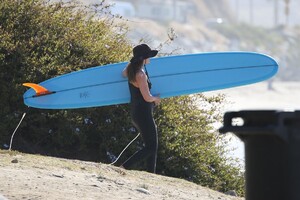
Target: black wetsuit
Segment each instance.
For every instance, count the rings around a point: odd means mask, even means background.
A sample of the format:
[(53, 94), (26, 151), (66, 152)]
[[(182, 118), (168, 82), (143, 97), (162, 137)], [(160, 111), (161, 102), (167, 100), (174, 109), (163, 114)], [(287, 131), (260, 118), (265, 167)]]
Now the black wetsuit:
[[(131, 96), (131, 103), (130, 103), (132, 123), (137, 129), (141, 134), (145, 145), (142, 149), (138, 151), (126, 161), (123, 163), (123, 167), (130, 168), (134, 164), (143, 160), (146, 159), (147, 165), (147, 171), (155, 174), (156, 167), (157, 149), (158, 145), (157, 130), (156, 125), (153, 118), (153, 112), (154, 102), (146, 102), (143, 97), (139, 88), (135, 87), (133, 84), (129, 83), (129, 87)], [(151, 89), (151, 85), (148, 81), (149, 89)]]

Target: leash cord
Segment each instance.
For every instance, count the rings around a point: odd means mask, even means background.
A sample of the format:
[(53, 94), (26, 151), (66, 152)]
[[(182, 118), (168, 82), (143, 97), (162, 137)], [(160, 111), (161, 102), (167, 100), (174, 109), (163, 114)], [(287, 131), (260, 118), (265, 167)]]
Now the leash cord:
[[(14, 131), (11, 137), (9, 149), (10, 152), (11, 150), (14, 136), (18, 129), (25, 117), (27, 113), (25, 112), (24, 112), (22, 117)], [(119, 159), (121, 156), (130, 145), (140, 136), (140, 133), (138, 133), (136, 137), (128, 144), (127, 145), (122, 151), (116, 159), (111, 163), (110, 164), (110, 165), (114, 165)]]
[(116, 161), (114, 161), (108, 165), (114, 165), (119, 159), (126, 149), (139, 137), (140, 133), (138, 133), (136, 137), (126, 146), (115, 160)]
[(14, 131), (11, 137), (9, 149), (9, 151), (11, 151), (13, 139), (15, 134), (19, 127), (26, 115), (26, 112), (24, 112), (22, 117), (20, 121)]

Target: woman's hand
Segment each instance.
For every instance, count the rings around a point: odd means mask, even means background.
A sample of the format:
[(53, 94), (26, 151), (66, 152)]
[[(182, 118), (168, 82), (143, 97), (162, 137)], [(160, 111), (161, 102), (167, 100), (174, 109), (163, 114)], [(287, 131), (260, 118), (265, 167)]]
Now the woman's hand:
[(156, 99), (154, 100), (155, 106), (157, 106), (161, 103), (161, 99), (159, 94), (158, 96), (153, 97)]

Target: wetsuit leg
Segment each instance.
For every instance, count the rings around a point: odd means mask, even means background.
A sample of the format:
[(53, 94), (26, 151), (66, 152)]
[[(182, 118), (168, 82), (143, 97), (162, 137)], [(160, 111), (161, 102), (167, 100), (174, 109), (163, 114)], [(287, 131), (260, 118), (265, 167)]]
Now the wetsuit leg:
[[(155, 173), (156, 168), (157, 152), (158, 145), (157, 130), (152, 114), (152, 108), (148, 108), (150, 109), (139, 109), (138, 112), (132, 112), (132, 118), (134, 126), (138, 129), (139, 133), (140, 132), (145, 144), (144, 148), (137, 152), (127, 160), (124, 162), (122, 166), (126, 168), (130, 168), (132, 165), (145, 159), (146, 159), (147, 163), (147, 171), (153, 173)], [(140, 111), (142, 110), (143, 112)]]

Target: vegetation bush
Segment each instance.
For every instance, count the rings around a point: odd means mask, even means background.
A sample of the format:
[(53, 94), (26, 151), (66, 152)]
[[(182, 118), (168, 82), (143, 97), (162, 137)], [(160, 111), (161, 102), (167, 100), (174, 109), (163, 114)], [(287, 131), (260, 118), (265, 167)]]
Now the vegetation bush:
[[(13, 1), (1, 1), (0, 8), (0, 18), (1, 22), (0, 31), (1, 42), (0, 46), (1, 84), (1, 127), (2, 133), (0, 137), (1, 144), (7, 143), (7, 139), (15, 126), (25, 108), (22, 102), (22, 95), (25, 90), (21, 83), (28, 82), (38, 83), (54, 76), (90, 67), (127, 60), (132, 51), (126, 36), (127, 28), (123, 25), (114, 23), (114, 18), (109, 15), (101, 15), (106, 12), (106, 8), (100, 5), (93, 7), (86, 8), (75, 3), (55, 3), (51, 4), (41, 0)], [(100, 108), (98, 109), (75, 110), (69, 111), (57, 111), (30, 109), (30, 113), (20, 129), (19, 134), (21, 139), (16, 142), (23, 142), (17, 146), (24, 148), (31, 152), (43, 151), (49, 154), (63, 156), (81, 154), (81, 149), (73, 149), (84, 138), (80, 135), (86, 127), (84, 122), (91, 117), (93, 113), (107, 113), (108, 108)], [(120, 107), (112, 107), (113, 110), (120, 110)], [(99, 120), (98, 115), (102, 116), (104, 114), (96, 114), (95, 118)], [(93, 158), (90, 154), (86, 159)]]
[[(126, 36), (127, 30), (126, 25), (115, 22), (115, 17), (110, 14), (108, 9), (102, 2), (96, 6), (85, 7), (73, 2), (65, 3), (51, 3), (41, 0), (2, 0), (0, 6), (0, 89), (1, 93), (0, 100), (0, 140), (1, 148), (7, 148), (11, 134), (26, 108), (22, 101), (22, 96), (25, 90), (22, 82), (33, 82), (37, 83), (58, 75), (90, 67), (128, 60), (131, 55), (131, 45)], [(155, 116), (159, 130), (159, 138), (158, 173), (181, 178), (193, 181), (220, 191), (235, 190), (243, 195), (244, 180), (239, 168), (232, 166), (226, 157), (225, 145), (213, 128), (214, 123), (220, 121), (219, 110), (223, 98), (219, 96), (209, 98), (202, 95), (195, 95), (166, 99), (156, 110)], [(136, 131), (131, 124), (128, 105), (119, 105), (95, 108), (66, 110), (43, 110), (31, 108), (15, 137), (13, 149), (25, 152), (108, 163), (112, 161), (128, 142), (136, 135)], [(139, 139), (125, 153), (120, 161), (124, 160), (141, 147), (142, 143)]]
[[(236, 190), (239, 194), (243, 194), (244, 188), (244, 182), (243, 175), (239, 168), (231, 164), (236, 162), (228, 158), (226, 149), (227, 144), (222, 135), (218, 135), (213, 125), (221, 120), (220, 112), (221, 106), (224, 100), (224, 96), (207, 97), (201, 94), (197, 94), (189, 97), (184, 96), (168, 99), (163, 102), (160, 109), (156, 112), (160, 136), (159, 161), (159, 169), (161, 173), (170, 176), (180, 177), (223, 192), (231, 190)], [(199, 109), (199, 103), (201, 106)]]

